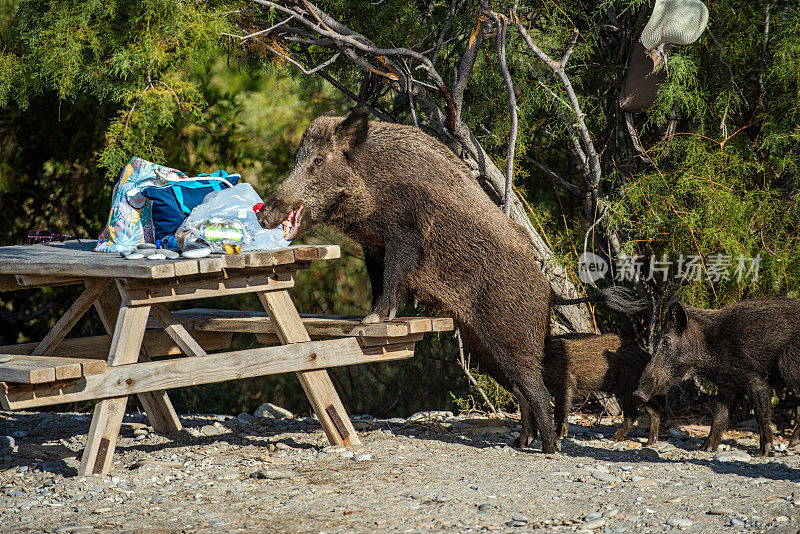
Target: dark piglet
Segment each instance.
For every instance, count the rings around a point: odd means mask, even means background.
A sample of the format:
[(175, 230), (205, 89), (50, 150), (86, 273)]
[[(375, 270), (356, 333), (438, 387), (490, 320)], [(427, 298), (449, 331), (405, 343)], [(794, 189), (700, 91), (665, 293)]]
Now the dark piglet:
[(623, 441), (635, 422), (642, 408), (649, 417), (649, 432), (648, 445), (657, 442), (661, 419), (658, 406), (653, 401), (644, 402), (634, 395), (641, 376), (650, 359), (650, 354), (640, 348), (634, 340), (613, 334), (580, 333), (549, 337), (546, 341), (543, 364), (543, 376), (546, 387), (555, 398), (555, 427), (560, 437), (566, 437), (569, 427), (567, 416), (572, 404), (573, 395), (578, 392), (585, 394), (593, 392), (602, 392), (615, 395), (623, 412), (623, 423), (612, 438), (616, 441)]
[[(676, 302), (668, 307), (653, 357), (644, 372), (636, 395), (645, 400), (686, 379), (698, 376), (713, 381), (718, 387), (716, 408), (709, 435), (700, 449), (709, 451), (716, 451), (730, 413), (746, 393), (750, 397), (760, 429), (760, 456), (772, 455), (771, 408), (770, 404), (772, 388), (784, 385), (794, 387), (800, 386), (800, 300), (780, 297), (745, 300), (718, 310), (696, 308)], [(792, 437), (792, 445), (798, 443), (797, 428)]]
[(394, 316), (401, 287), (426, 304), (452, 315), (463, 333), (467, 350), (477, 355), (478, 363), (516, 397), (521, 407), (523, 431), (517, 443), (524, 447), (532, 442), (535, 424), (542, 437), (542, 451), (552, 453), (557, 447), (549, 406), (549, 396), (542, 379), (541, 362), (544, 340), (549, 330), (549, 312), (554, 301), (566, 304), (594, 300), (596, 296), (568, 301), (555, 296), (536, 261), (532, 245), (523, 228), (505, 215), (486, 195), (463, 162), (448, 148), (419, 129), (403, 125), (368, 121), (368, 109), (358, 108), (347, 117), (320, 116), (312, 122), (304, 133), (291, 174), (266, 201), (259, 220), (268, 229), (284, 223), (286, 237), (294, 239), (319, 222), (337, 228), (362, 246), (373, 291), (373, 309), (364, 322), (377, 322)]

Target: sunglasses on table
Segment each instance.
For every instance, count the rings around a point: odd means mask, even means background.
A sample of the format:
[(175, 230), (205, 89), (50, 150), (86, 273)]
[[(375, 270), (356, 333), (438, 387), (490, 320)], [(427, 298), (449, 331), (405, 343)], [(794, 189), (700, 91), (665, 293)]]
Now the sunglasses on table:
[(28, 244), (49, 243), (53, 241), (63, 242), (63, 241), (71, 239), (78, 239), (77, 236), (53, 233), (48, 230), (33, 230), (28, 232)]

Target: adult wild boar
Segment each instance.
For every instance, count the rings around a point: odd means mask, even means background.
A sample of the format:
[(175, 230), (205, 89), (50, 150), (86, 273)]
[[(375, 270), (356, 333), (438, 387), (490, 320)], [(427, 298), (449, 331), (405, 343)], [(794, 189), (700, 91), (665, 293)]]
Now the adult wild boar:
[(700, 309), (675, 302), (668, 307), (653, 357), (644, 371), (636, 395), (645, 400), (684, 380), (697, 376), (712, 380), (718, 387), (716, 408), (709, 435), (700, 449), (709, 451), (716, 450), (731, 411), (746, 393), (751, 400), (760, 429), (760, 456), (772, 455), (771, 409), (770, 405), (772, 388), (783, 384), (796, 387), (800, 384), (800, 300), (782, 297), (745, 300), (718, 310)]
[(549, 311), (554, 300), (566, 303), (582, 302), (587, 299), (564, 300), (556, 298), (536, 262), (532, 245), (524, 230), (492, 203), (461, 160), (440, 142), (411, 126), (368, 121), (369, 109), (362, 106), (346, 117), (320, 116), (311, 123), (303, 135), (291, 174), (267, 200), (260, 215), (261, 225), (272, 229), (283, 222), (287, 239), (294, 239), (319, 222), (337, 228), (362, 246), (373, 291), (373, 309), (363, 322), (378, 322), (394, 315), (401, 286), (407, 288), (414, 296), (452, 314), (463, 333), (467, 349), (484, 356), (478, 362), (520, 401), (524, 429), (518, 443), (526, 447), (532, 440), (534, 421), (542, 437), (542, 451), (552, 453), (557, 446), (549, 409), (549, 396), (542, 380), (541, 361), (544, 340), (549, 328)]
[(543, 377), (545, 385), (555, 399), (555, 428), (561, 438), (568, 434), (567, 416), (572, 404), (573, 395), (577, 392), (585, 393), (600, 392), (612, 394), (616, 397), (623, 411), (623, 422), (613, 437), (615, 441), (623, 440), (635, 422), (642, 408), (649, 416), (649, 436), (647, 445), (657, 442), (661, 419), (658, 406), (653, 402), (644, 402), (634, 395), (642, 374), (650, 359), (650, 354), (639, 347), (635, 340), (614, 334), (579, 333), (547, 337), (545, 344), (543, 363)]

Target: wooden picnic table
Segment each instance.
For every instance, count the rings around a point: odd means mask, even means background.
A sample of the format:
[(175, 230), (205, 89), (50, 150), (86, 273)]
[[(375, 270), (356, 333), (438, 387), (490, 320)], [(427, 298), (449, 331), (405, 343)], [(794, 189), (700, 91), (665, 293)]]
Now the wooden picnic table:
[[(126, 260), (113, 253), (92, 253), (93, 242), (0, 247), (0, 291), (81, 283), (86, 288), (41, 342), (0, 346), (0, 403), (7, 411), (98, 399), (78, 474), (108, 473), (129, 395), (137, 394), (156, 433), (178, 432), (182, 425), (166, 393), (167, 389), (287, 372), (295, 372), (331, 444), (353, 445), (361, 443), (325, 369), (332, 367), (413, 357), (414, 345), (425, 332), (452, 330), (452, 320), (439, 318), (401, 318), (373, 325), (362, 325), (359, 317), (299, 315), (287, 291), (294, 285), (296, 271), (309, 267), (312, 261), (339, 258), (338, 245), (300, 246), (232, 255), (213, 255), (202, 259), (150, 260)], [(169, 311), (168, 303), (256, 292), (265, 312), (196, 309)], [(109, 335), (66, 339), (71, 328), (93, 306), (98, 313)], [(265, 347), (229, 351), (233, 332), (253, 332)]]

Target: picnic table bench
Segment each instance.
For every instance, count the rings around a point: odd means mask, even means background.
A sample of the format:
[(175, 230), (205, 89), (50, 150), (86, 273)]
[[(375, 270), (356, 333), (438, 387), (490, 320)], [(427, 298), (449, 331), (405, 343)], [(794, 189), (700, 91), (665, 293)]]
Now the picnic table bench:
[[(0, 247), (0, 291), (83, 283), (85, 289), (41, 342), (0, 346), (0, 406), (9, 411), (78, 401), (97, 400), (78, 474), (108, 473), (129, 395), (137, 394), (156, 433), (169, 433), (181, 430), (181, 423), (166, 393), (167, 389), (287, 372), (295, 372), (331, 444), (353, 445), (361, 443), (325, 369), (333, 367), (413, 357), (415, 344), (425, 333), (452, 330), (453, 324), (449, 318), (398, 318), (383, 323), (362, 325), (360, 316), (299, 315), (287, 291), (294, 285), (296, 271), (309, 267), (312, 261), (339, 258), (337, 245), (300, 246), (232, 255), (213, 255), (202, 259), (150, 260), (127, 260), (115, 255), (92, 252), (93, 242)], [(171, 311), (165, 304), (246, 293), (257, 293), (265, 311), (194, 309)], [(108, 335), (77, 338), (65, 338), (74, 325), (92, 306), (97, 310)], [(253, 333), (264, 347), (230, 351), (232, 336), (235, 332)]]

